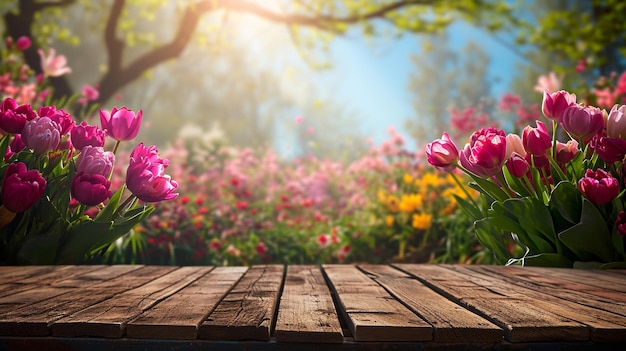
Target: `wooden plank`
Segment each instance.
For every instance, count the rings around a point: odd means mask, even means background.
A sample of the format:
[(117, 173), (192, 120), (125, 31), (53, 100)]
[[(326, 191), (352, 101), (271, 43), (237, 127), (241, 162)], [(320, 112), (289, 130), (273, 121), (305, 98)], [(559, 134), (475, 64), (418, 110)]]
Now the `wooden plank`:
[[(140, 286), (167, 273), (171, 272), (176, 267), (160, 267), (154, 266), (150, 267), (126, 266), (126, 276), (124, 270), (114, 266), (104, 268), (90, 274), (90, 278), (83, 281), (83, 285), (77, 285), (75, 278), (69, 278), (67, 283), (59, 282), (60, 287), (54, 289), (63, 289), (64, 293), (52, 298), (27, 305), (4, 314), (0, 315), (0, 335), (21, 336), (46, 336), (50, 334), (49, 325), (55, 321), (110, 298), (126, 290)], [(113, 278), (113, 274), (118, 275)]]
[(41, 287), (49, 286), (58, 281), (81, 275), (89, 272), (96, 271), (104, 266), (35, 266), (29, 270), (27, 267), (17, 269), (16, 273), (11, 274), (7, 272), (6, 285), (0, 286), (0, 297), (8, 295), (13, 295), (20, 292)]
[[(563, 317), (577, 321), (588, 326), (591, 330), (591, 340), (602, 342), (626, 342), (626, 317), (622, 314), (626, 312), (624, 307), (617, 304), (611, 304), (597, 301), (593, 296), (580, 291), (575, 290), (576, 286), (566, 288), (570, 284), (566, 282), (566, 287), (557, 284), (553, 285), (546, 283), (537, 284), (528, 276), (527, 271), (520, 267), (484, 266), (450, 266), (446, 267), (460, 273), (480, 279), (482, 285), (496, 281), (504, 284), (501, 288), (494, 287), (490, 288), (506, 295), (510, 291), (514, 291), (519, 294), (523, 294), (535, 300), (535, 305)], [(580, 288), (585, 288), (582, 284)]]
[(346, 317), (347, 323), (356, 341), (431, 341), (433, 337), (433, 327), (404, 306), (380, 286), (355, 267), (350, 265), (324, 265), (323, 268), (331, 283), (331, 287), (336, 295), (343, 313)]
[(198, 337), (202, 339), (223, 340), (269, 340), (279, 294), (283, 279), (284, 267), (275, 265), (267, 266), (254, 266), (249, 269), (240, 281), (201, 325), (198, 330)]
[[(504, 286), (503, 290), (497, 289), (493, 282), (481, 281), (475, 277), (461, 274), (437, 265), (423, 265), (399, 264), (395, 266), (408, 273), (419, 278), (422, 282), (456, 302), (486, 318), (503, 329), (506, 340), (513, 342), (558, 341), (580, 341), (589, 340), (590, 332), (586, 325), (551, 312), (540, 307), (537, 300), (520, 293), (516, 293), (510, 286)], [(509, 291), (505, 295), (504, 291)]]
[(489, 321), (471, 312), (437, 293), (414, 278), (402, 272), (388, 266), (374, 265), (360, 265), (359, 267), (419, 316), (433, 326), (433, 338), (435, 342), (456, 343), (494, 343), (503, 341), (503, 330)]
[(47, 265), (49, 266), (0, 266), (0, 284), (16, 281), (32, 276), (43, 274), (54, 270), (58, 266), (53, 266)]
[(134, 289), (129, 290), (125, 292), (60, 319), (51, 324), (52, 335), (73, 337), (86, 336), (117, 338), (124, 336), (127, 322), (135, 318), (144, 311), (150, 308), (160, 301), (180, 290), (210, 271), (213, 267), (182, 267)]
[(13, 286), (11, 293), (0, 298), (0, 314), (6, 313), (26, 305), (32, 304), (49, 299), (67, 292), (62, 288), (54, 287), (49, 285), (57, 281), (81, 275), (102, 268), (102, 266), (57, 266), (51, 270), (39, 275), (35, 275), (24, 278), (19, 281), (20, 286)]
[(611, 290), (623, 293), (626, 293), (626, 277), (625, 277), (618, 273), (604, 270), (589, 270), (562, 268), (552, 268), (546, 269), (542, 267), (532, 267), (528, 266), (523, 268), (529, 272), (533, 272), (547, 277), (545, 279), (556, 278), (572, 282), (583, 283), (587, 285), (591, 285), (606, 290)]
[(246, 271), (248, 267), (218, 267), (191, 284), (151, 308), (127, 324), (126, 336), (130, 338), (171, 339), (196, 339), (199, 326), (216, 306), (223, 297), (227, 294)]
[(288, 266), (280, 302), (276, 326), (274, 334), (278, 342), (319, 343), (342, 343), (344, 338), (337, 313), (333, 303), (330, 291), (318, 266)]
[(145, 266), (140, 265), (112, 265), (110, 266), (101, 266), (101, 268), (87, 273), (53, 282), (49, 285), (56, 287), (87, 287), (114, 279), (118, 277), (139, 269)]

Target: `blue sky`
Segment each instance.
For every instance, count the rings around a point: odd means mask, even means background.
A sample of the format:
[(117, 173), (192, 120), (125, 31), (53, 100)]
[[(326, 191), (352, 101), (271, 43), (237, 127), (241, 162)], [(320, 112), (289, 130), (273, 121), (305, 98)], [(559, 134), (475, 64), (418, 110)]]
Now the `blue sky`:
[[(369, 46), (363, 38), (357, 35), (336, 38), (331, 48), (331, 54), (333, 69), (320, 75), (319, 83), (321, 87), (329, 83), (338, 88), (332, 95), (337, 101), (345, 102), (351, 110), (355, 111), (358, 115), (353, 117), (360, 123), (364, 134), (371, 136), (375, 143), (379, 144), (388, 138), (387, 128), (392, 125), (402, 134), (403, 121), (408, 118), (415, 118), (415, 113), (411, 104), (411, 97), (407, 90), (410, 73), (415, 69), (410, 61), (411, 55), (421, 52), (420, 44), (414, 35), (406, 35), (400, 40), (389, 39), (381, 45)], [(460, 48), (469, 40), (478, 41), (491, 56), (490, 76), (501, 79), (493, 88), (493, 93), (498, 96), (505, 92), (508, 81), (506, 72), (511, 72), (518, 59), (511, 51), (483, 31), (465, 23), (456, 22), (449, 29), (450, 44)]]

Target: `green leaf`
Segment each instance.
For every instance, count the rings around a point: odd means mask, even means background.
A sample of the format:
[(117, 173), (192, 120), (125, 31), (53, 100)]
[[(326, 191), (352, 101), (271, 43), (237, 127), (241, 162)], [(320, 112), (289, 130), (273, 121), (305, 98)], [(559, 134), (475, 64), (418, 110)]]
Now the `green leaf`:
[(97, 221), (112, 221), (114, 213), (118, 209), (122, 194), (125, 188), (124, 184), (110, 197), (109, 201), (105, 207), (98, 214), (95, 219)]
[(550, 208), (556, 209), (562, 217), (573, 224), (579, 223), (582, 209), (582, 197), (576, 186), (568, 181), (563, 181), (558, 183), (552, 192), (549, 204)]
[(496, 260), (501, 264), (505, 263), (509, 258), (509, 254), (504, 244), (502, 231), (493, 224), (490, 220), (490, 218), (486, 218), (474, 222), (474, 227), (477, 238), (479, 242), (493, 253)]
[(477, 185), (480, 189), (482, 193), (484, 193), (494, 199), (499, 201), (503, 201), (509, 198), (509, 195), (502, 189), (499, 186), (488, 180), (472, 175), (472, 178)]
[[(502, 203), (494, 203), (492, 207), (495, 213), (498, 213), (511, 219), (517, 222), (527, 235), (524, 239), (521, 233), (515, 232), (523, 239), (522, 243), (530, 247), (532, 253), (542, 253), (553, 252), (556, 245), (556, 238), (551, 215), (548, 208), (544, 205), (542, 201), (535, 198), (527, 197), (506, 200)], [(537, 251), (532, 250), (533, 245)]]
[(57, 251), (63, 232), (62, 223), (61, 219), (56, 220), (50, 228), (44, 232), (36, 235), (28, 235), (24, 243), (21, 247), (17, 256), (17, 260), (19, 264), (30, 264), (47, 265), (55, 263)]
[(471, 203), (455, 194), (453, 194), (454, 197), (456, 201), (459, 206), (466, 214), (467, 215), (474, 220), (477, 220), (484, 217), (481, 211), (472, 204)]
[(599, 259), (604, 262), (610, 262), (614, 260), (613, 250), (610, 233), (601, 214), (593, 204), (584, 198), (583, 203), (580, 222), (568, 229), (558, 234), (559, 239), (582, 261), (593, 261)]

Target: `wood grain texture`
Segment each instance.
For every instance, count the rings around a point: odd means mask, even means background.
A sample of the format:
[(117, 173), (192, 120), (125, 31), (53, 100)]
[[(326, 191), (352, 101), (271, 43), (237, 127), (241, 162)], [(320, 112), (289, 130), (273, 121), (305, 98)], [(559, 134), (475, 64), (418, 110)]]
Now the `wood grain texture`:
[(0, 315), (0, 335), (25, 336), (45, 336), (51, 333), (49, 325), (57, 320), (101, 302), (127, 290), (138, 287), (175, 269), (175, 267), (114, 266), (112, 267), (104, 267), (96, 272), (90, 272), (88, 278), (78, 279), (72, 277), (58, 282), (56, 289), (61, 289), (65, 292), (49, 299), (33, 303)]
[(331, 287), (336, 294), (339, 302), (348, 324), (356, 341), (429, 341), (433, 339), (433, 327), (399, 302), (382, 287), (355, 267), (347, 265), (324, 265), (323, 268), (331, 283)]
[(275, 333), (277, 341), (282, 342), (313, 343), (343, 343), (343, 336), (337, 313), (333, 303), (330, 291), (318, 266), (290, 266), (287, 270), (282, 296), (281, 296)]
[(224, 298), (217, 307), (200, 326), (198, 330), (198, 337), (202, 339), (223, 340), (269, 340), (283, 278), (284, 266), (270, 265), (268, 266), (254, 266), (250, 268), (239, 282)]
[(124, 335), (127, 322), (133, 319), (162, 300), (180, 290), (210, 271), (213, 267), (182, 267), (138, 287), (124, 292), (106, 300), (69, 315), (54, 322), (51, 327), (53, 336), (59, 336), (76, 337), (83, 336), (118, 338)]
[(433, 326), (433, 338), (435, 342), (457, 343), (468, 342), (501, 342), (503, 337), (503, 330), (494, 324), (444, 297), (423, 284), (416, 279), (400, 271), (387, 266), (375, 265), (359, 265), (361, 269), (423, 319)]
[(169, 339), (196, 339), (198, 327), (221, 300), (233, 287), (246, 271), (247, 267), (218, 267), (148, 310), (127, 324), (126, 336), (132, 338)]
[(486, 318), (504, 330), (505, 339), (512, 342), (551, 341), (574, 340), (581, 341), (590, 339), (590, 332), (586, 325), (552, 312), (539, 305), (536, 299), (512, 289), (510, 285), (469, 276), (440, 266), (432, 265), (418, 265), (398, 264), (397, 267), (404, 271), (417, 277), (443, 294), (454, 301)]

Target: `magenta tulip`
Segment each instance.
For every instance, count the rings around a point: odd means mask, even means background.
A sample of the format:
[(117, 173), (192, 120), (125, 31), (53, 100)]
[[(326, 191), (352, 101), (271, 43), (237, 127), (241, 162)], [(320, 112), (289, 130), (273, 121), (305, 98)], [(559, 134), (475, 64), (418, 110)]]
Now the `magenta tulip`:
[(619, 138), (626, 139), (626, 105), (620, 105), (615, 104), (611, 110), (608, 115), (607, 122), (607, 136), (611, 138)]
[(626, 154), (626, 140), (619, 138), (610, 138), (597, 135), (591, 140), (590, 145), (602, 160), (607, 163), (611, 163), (623, 160)]
[(594, 172), (590, 168), (586, 172), (584, 177), (579, 180), (578, 187), (583, 196), (594, 204), (599, 205), (605, 204), (610, 202), (618, 196), (619, 192), (619, 185), (618, 180), (602, 169), (598, 169)]
[(44, 192), (46, 185), (46, 181), (37, 170), (27, 170), (25, 163), (19, 162), (8, 165), (2, 183), (2, 201), (5, 208), (10, 211), (16, 213), (22, 212), (30, 208), (40, 199)]
[(542, 112), (546, 118), (555, 120), (559, 121), (561, 118), (566, 108), (572, 105), (576, 104), (576, 94), (571, 94), (563, 90), (552, 93), (545, 89), (542, 104)]
[(572, 105), (565, 110), (561, 119), (561, 124), (566, 132), (574, 139), (578, 141), (584, 141), (592, 137), (603, 130), (604, 126), (604, 117), (602, 111), (595, 107), (589, 106), (585, 107), (578, 105)]
[(459, 152), (456, 146), (449, 136), (448, 133), (444, 132), (441, 139), (438, 139), (426, 145), (425, 150), (427, 157), (427, 161), (433, 166), (449, 170), (455, 167), (459, 159)]
[(19, 105), (11, 98), (6, 98), (0, 106), (0, 129), (4, 130), (5, 132), (14, 134), (21, 133), (27, 121), (33, 120), (36, 116), (36, 113), (34, 112), (29, 104)]
[(26, 50), (27, 49), (31, 46), (32, 43), (30, 39), (26, 36), (22, 36), (18, 38), (15, 44), (17, 50), (22, 51)]
[(178, 183), (169, 176), (164, 173), (165, 169), (170, 161), (159, 158), (156, 146), (151, 146), (147, 149), (144, 144), (140, 143), (131, 153), (130, 160), (126, 175), (126, 183), (129, 190), (142, 201), (147, 202), (156, 202), (173, 199), (179, 195), (173, 192), (178, 187)]
[(78, 173), (73, 180), (71, 190), (72, 196), (78, 201), (89, 206), (94, 206), (100, 204), (111, 196), (110, 188), (111, 182), (105, 177), (100, 174), (94, 174)]
[(565, 164), (569, 162), (575, 158), (579, 151), (578, 148), (578, 142), (574, 140), (570, 140), (566, 143), (564, 143), (557, 141), (556, 146), (556, 160), (561, 164)]
[(535, 155), (545, 155), (546, 151), (550, 149), (552, 145), (552, 139), (545, 126), (541, 121), (536, 121), (537, 128), (533, 128), (529, 126), (525, 127), (522, 134), (522, 142), (525, 150), (529, 153)]
[(36, 154), (43, 154), (52, 150), (56, 149), (60, 141), (60, 129), (57, 123), (46, 117), (39, 117), (26, 123), (22, 133), (22, 140), (28, 148), (33, 149)]
[(109, 151), (105, 151), (102, 147), (85, 146), (79, 155), (76, 161), (76, 173), (97, 174), (109, 178), (114, 165), (115, 157), (113, 153)]
[(617, 216), (614, 226), (616, 229), (616, 234), (622, 238), (626, 238), (626, 212), (622, 211), (620, 211)]
[(140, 128), (142, 117), (142, 109), (136, 114), (125, 107), (119, 108), (114, 107), (110, 113), (104, 110), (100, 109), (100, 119), (102, 127), (106, 132), (108, 136), (109, 136), (116, 140), (121, 141), (130, 140), (136, 137)]
[(462, 166), (466, 169), (479, 177), (488, 178), (493, 176), (500, 172), (506, 158), (506, 153), (507, 145), (504, 131), (494, 128), (483, 128), (473, 133), (470, 138), (470, 141), (460, 153), (459, 158)]
[(59, 125), (61, 137), (70, 132), (73, 128), (75, 124), (72, 116), (68, 113), (61, 109), (57, 110), (55, 106), (43, 106), (39, 108), (38, 113), (40, 117), (48, 117)]
[(508, 159), (505, 164), (509, 172), (515, 177), (520, 178), (524, 176), (529, 172), (530, 166), (523, 156), (519, 155), (517, 152), (513, 152), (511, 156)]
[(75, 125), (72, 130), (70, 134), (71, 139), (72, 143), (76, 149), (81, 150), (87, 146), (103, 147), (105, 142), (105, 132), (96, 126), (92, 126), (83, 121), (79, 125)]

